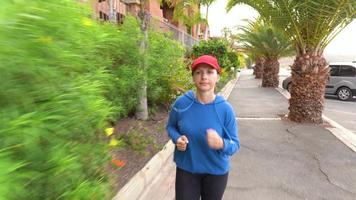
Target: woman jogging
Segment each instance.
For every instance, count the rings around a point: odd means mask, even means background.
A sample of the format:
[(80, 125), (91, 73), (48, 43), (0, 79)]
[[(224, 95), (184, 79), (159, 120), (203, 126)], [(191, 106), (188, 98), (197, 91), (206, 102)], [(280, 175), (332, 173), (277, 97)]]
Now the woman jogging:
[(215, 94), (215, 87), (220, 77), (221, 69), (216, 58), (209, 55), (203, 55), (196, 59), (191, 66), (192, 76), (196, 89), (195, 91), (189, 91), (177, 98), (170, 111), (168, 123), (166, 127), (168, 133), (173, 142), (176, 146), (174, 154), (174, 160), (176, 164), (176, 177), (175, 190), (176, 200), (216, 200), (221, 200), (226, 187), (230, 165), (230, 156), (234, 154), (240, 147), (238, 136), (237, 124), (232, 106), (221, 96)]

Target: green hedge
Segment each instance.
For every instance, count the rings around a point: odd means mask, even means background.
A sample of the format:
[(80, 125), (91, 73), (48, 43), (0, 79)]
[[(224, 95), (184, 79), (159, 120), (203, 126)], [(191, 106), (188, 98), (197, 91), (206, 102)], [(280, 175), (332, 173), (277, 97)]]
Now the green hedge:
[[(103, 137), (103, 130), (111, 123), (133, 111), (137, 102), (137, 87), (141, 82), (143, 73), (139, 67), (139, 42), (142, 38), (137, 20), (129, 16), (119, 29), (111, 24), (99, 23), (91, 19), (91, 12), (86, 6), (70, 0), (15, 0), (1, 0), (0, 7), (0, 73), (0, 200), (23, 199), (110, 199), (115, 191), (111, 190), (106, 169), (110, 159), (108, 143)], [(190, 76), (183, 62), (184, 49), (178, 44), (164, 37), (159, 33), (151, 31), (149, 53), (149, 101), (151, 105), (170, 102), (179, 92), (178, 87), (185, 89), (190, 86), (187, 80)]]
[(217, 58), (221, 68), (222, 68), (222, 73), (219, 81), (217, 85), (217, 91), (221, 90), (222, 88), (227, 82), (235, 77), (236, 70), (240, 67), (240, 64), (237, 53), (230, 50), (228, 46), (228, 41), (225, 39), (210, 39), (212, 40), (202, 41), (197, 45), (193, 46), (193, 48), (191, 54), (191, 58), (194, 59), (202, 55), (212, 55), (216, 57)]
[(227, 40), (225, 39), (212, 39), (205, 41), (201, 41), (198, 45), (194, 45), (191, 54), (191, 56), (193, 59), (202, 55), (206, 54), (215, 56), (217, 58), (220, 65), (225, 71), (229, 71), (232, 67), (237, 68), (238, 68), (240, 64), (236, 53), (230, 50), (228, 46), (229, 45)]

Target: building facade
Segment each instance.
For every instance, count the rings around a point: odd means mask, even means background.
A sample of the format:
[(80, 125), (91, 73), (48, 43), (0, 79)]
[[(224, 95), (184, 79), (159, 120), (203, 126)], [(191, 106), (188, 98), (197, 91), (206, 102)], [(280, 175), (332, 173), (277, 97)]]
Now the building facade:
[[(164, 31), (168, 30), (173, 32), (173, 38), (181, 41), (184, 45), (188, 46), (192, 46), (193, 44), (197, 43), (199, 39), (203, 39), (208, 38), (208, 30), (204, 24), (196, 24), (189, 28), (181, 22), (173, 19), (174, 7), (170, 6), (164, 2), (161, 5), (158, 0), (145, 0), (144, 8), (150, 15), (151, 22), (155, 24), (156, 27)], [(95, 0), (93, 3), (93, 7), (95, 14), (95, 18), (105, 21), (112, 21), (121, 24), (125, 16), (129, 14), (137, 16), (140, 9), (140, 0)], [(198, 5), (194, 12), (200, 12)]]

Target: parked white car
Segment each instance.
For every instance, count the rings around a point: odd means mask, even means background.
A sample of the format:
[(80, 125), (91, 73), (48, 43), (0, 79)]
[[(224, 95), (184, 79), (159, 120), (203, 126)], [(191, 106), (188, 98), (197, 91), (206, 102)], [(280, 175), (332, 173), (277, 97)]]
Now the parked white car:
[[(353, 96), (356, 96), (356, 61), (352, 61), (354, 62), (334, 62), (329, 64), (330, 70), (330, 78), (326, 85), (325, 92), (325, 94), (328, 94), (337, 95), (339, 99), (344, 101), (349, 100), (353, 98)], [(291, 79), (291, 75), (283, 81), (282, 86), (285, 89), (290, 90), (290, 87), (292, 83)]]

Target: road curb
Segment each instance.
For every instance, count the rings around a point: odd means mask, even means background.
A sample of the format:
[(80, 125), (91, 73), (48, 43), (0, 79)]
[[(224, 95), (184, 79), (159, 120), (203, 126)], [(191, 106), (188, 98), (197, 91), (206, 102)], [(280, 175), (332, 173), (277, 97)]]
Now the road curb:
[(226, 99), (228, 98), (237, 82), (237, 81), (239, 77), (239, 73), (237, 73), (236, 78), (232, 80), (230, 80), (218, 94), (222, 96)]
[[(164, 148), (150, 159), (150, 160), (139, 172), (135, 174), (125, 186), (120, 189), (113, 199), (114, 200), (122, 200), (131, 199), (129, 200), (139, 199), (141, 196), (159, 176), (159, 173), (163, 167), (167, 160), (173, 153), (175, 147), (171, 140), (165, 144)], [(226, 99), (228, 98), (237, 82), (239, 77), (239, 73), (237, 73), (236, 78), (232, 80), (230, 80), (218, 94), (221, 95)]]
[(340, 140), (347, 146), (355, 152), (356, 152), (356, 134), (353, 133), (336, 122), (327, 117), (328, 116), (322, 115), (323, 119), (329, 123), (329, 124), (334, 127), (326, 127), (326, 129), (327, 129)]
[(172, 153), (174, 149), (174, 144), (170, 141), (165, 144), (162, 150), (152, 157), (150, 161), (137, 173), (133, 176), (127, 184), (121, 189), (119, 191), (115, 197), (112, 199), (115, 200), (134, 199), (138, 199), (145, 188), (149, 186), (153, 179), (157, 177), (157, 175), (164, 164)]
[[(332, 120), (326, 116), (324, 115), (322, 115), (323, 120), (329, 123), (332, 127), (326, 127), (324, 128), (330, 131), (330, 132), (342, 142), (353, 151), (356, 152), (356, 134), (353, 133), (338, 123)], [(274, 89), (281, 93), (284, 97), (288, 99), (290, 98), (290, 94), (287, 91), (280, 87)]]

